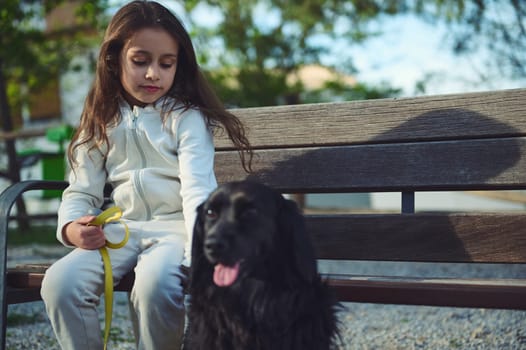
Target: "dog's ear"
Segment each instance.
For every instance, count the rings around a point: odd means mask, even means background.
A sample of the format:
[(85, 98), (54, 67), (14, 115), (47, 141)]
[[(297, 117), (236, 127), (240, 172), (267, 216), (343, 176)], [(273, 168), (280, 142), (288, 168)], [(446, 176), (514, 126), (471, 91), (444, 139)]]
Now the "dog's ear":
[(291, 251), (293, 258), (294, 264), (298, 272), (303, 279), (310, 282), (317, 276), (317, 263), (311, 239), (306, 230), (304, 217), (300, 212), (298, 207), (294, 201), (283, 198), (283, 205), (278, 215), (278, 221), (279, 229), (282, 234), (288, 234), (291, 244)]
[(197, 214), (192, 237), (192, 258), (196, 257), (202, 254), (202, 249), (204, 238), (204, 202), (198, 206), (196, 210)]

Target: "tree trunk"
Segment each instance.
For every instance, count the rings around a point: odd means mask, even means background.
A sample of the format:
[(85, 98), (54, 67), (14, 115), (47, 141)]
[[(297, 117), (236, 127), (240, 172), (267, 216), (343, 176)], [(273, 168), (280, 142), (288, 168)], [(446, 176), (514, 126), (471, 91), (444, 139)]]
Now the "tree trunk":
[[(10, 110), (7, 98), (7, 84), (3, 72), (3, 63), (0, 57), (0, 115), (3, 131), (9, 132), (13, 130), (13, 126), (10, 113)], [(5, 144), (8, 160), (8, 164), (7, 175), (12, 184), (20, 181), (20, 171), (18, 163), (15, 144), (16, 140), (14, 139), (6, 139)], [(17, 214), (23, 217), (26, 217), (26, 210), (23, 198), (19, 198), (17, 201)], [(22, 219), (18, 220), (18, 224), (21, 229), (27, 229), (29, 225), (27, 220)]]

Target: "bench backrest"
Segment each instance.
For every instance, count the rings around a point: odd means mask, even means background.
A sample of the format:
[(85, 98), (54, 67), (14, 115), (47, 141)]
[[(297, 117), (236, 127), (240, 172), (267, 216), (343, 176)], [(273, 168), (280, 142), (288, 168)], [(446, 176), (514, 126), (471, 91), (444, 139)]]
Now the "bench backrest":
[[(232, 110), (248, 127), (250, 140), (256, 151), (253, 177), (286, 193), (402, 192), (402, 213), (370, 214), (307, 215), (308, 227), (316, 243), (319, 258), (332, 259), (367, 260), (526, 263), (526, 216), (523, 212), (501, 213), (461, 212), (412, 213), (415, 191), (514, 190), (526, 189), (526, 89), (441, 96), (255, 108)], [(224, 136), (217, 138), (216, 172), (219, 182), (238, 180), (248, 177), (239, 164), (238, 156)]]

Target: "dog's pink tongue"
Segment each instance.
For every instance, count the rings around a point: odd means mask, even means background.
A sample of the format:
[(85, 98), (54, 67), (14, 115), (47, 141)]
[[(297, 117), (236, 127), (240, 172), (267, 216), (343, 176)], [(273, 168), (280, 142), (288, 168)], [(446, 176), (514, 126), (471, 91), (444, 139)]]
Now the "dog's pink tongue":
[(217, 264), (214, 269), (214, 274), (213, 279), (215, 284), (220, 287), (224, 287), (232, 285), (235, 281), (238, 275), (239, 271), (239, 263), (237, 263), (233, 266), (226, 266), (221, 264)]

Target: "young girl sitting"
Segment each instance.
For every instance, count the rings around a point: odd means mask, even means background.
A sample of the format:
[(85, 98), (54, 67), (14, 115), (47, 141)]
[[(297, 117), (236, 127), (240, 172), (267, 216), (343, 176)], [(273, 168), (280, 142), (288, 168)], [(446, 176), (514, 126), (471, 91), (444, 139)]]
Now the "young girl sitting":
[(104, 270), (99, 249), (105, 245), (106, 239), (113, 242), (121, 240), (124, 229), (122, 224), (109, 224), (104, 227), (89, 225), (96, 216), (87, 214), (103, 205), (105, 183), (113, 187), (112, 200), (123, 212), (122, 219), (129, 229), (129, 240), (121, 249), (108, 249), (115, 284), (134, 268), (136, 278), (130, 298), (137, 316), (138, 326), (136, 333), (139, 349), (159, 350), (178, 347), (182, 340), (184, 325), (184, 296), (181, 284), (185, 278), (180, 265), (190, 266), (190, 248), (197, 207), (217, 185), (213, 170), (214, 151), (212, 128), (223, 128), (239, 151), (244, 168), (250, 168), (251, 151), (243, 126), (237, 118), (225, 110), (209, 86), (198, 66), (190, 37), (178, 19), (160, 4), (150, 1), (133, 1), (122, 7), (114, 16), (108, 26), (100, 51), (94, 84), (87, 97), (78, 130), (71, 143), (68, 154), (72, 170), (59, 210), (57, 237), (62, 243), (75, 249), (50, 267), (46, 273), (41, 292), (52, 325), (61, 347), (68, 350), (103, 349), (103, 342), (97, 308), (104, 289)]

